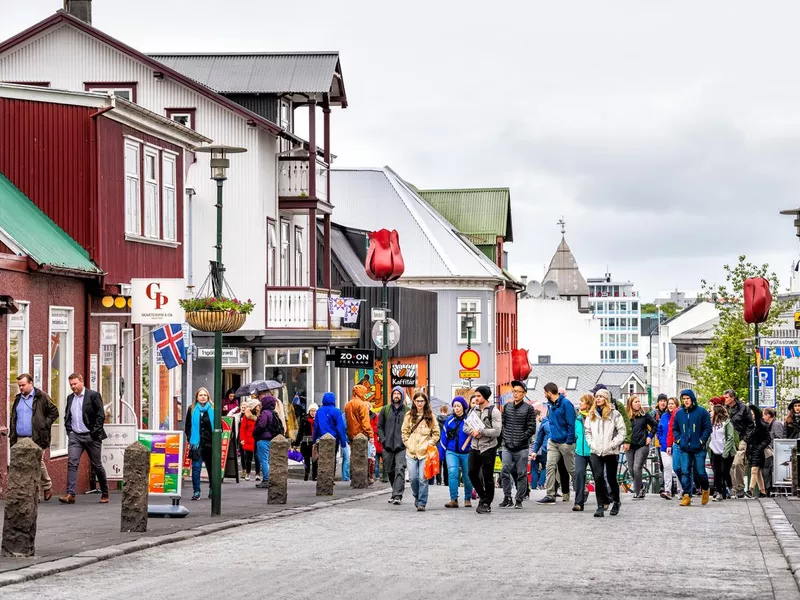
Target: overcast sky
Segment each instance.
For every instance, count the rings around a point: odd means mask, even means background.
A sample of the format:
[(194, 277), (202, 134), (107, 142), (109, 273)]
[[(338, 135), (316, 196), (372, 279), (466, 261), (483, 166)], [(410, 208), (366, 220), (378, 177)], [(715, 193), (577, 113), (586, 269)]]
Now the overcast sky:
[[(350, 108), (334, 112), (332, 141), (341, 166), (390, 166), (418, 187), (510, 186), (516, 242), (509, 247), (512, 272), (540, 278), (560, 240), (559, 217), (567, 220), (567, 239), (585, 276), (600, 276), (609, 268), (614, 278), (635, 282), (647, 300), (670, 288), (697, 289), (701, 278), (719, 279), (722, 265), (743, 254), (758, 262), (769, 262), (784, 283), (799, 250), (791, 218), (778, 215), (780, 209), (800, 206), (800, 82), (798, 75), (800, 1), (618, 0), (488, 2), (437, 0), (384, 3), (365, 0), (284, 2), (256, 0), (136, 0), (93, 0), (94, 26), (145, 52), (340, 50)], [(0, 39), (9, 37), (62, 7), (62, 0), (25, 0), (2, 12)]]

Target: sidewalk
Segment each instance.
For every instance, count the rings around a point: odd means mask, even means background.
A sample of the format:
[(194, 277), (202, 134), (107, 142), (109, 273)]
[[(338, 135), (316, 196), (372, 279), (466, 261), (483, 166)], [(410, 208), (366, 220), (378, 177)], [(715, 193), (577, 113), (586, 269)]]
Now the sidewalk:
[[(146, 538), (166, 535), (205, 525), (275, 513), (289, 509), (307, 506), (321, 502), (350, 498), (389, 488), (379, 480), (367, 489), (352, 489), (349, 482), (336, 482), (333, 496), (316, 496), (316, 482), (290, 479), (288, 485), (288, 500), (286, 505), (267, 505), (267, 489), (256, 489), (254, 481), (236, 483), (226, 479), (222, 487), (222, 514), (218, 517), (211, 517), (211, 500), (207, 498), (208, 490), (207, 481), (202, 483), (202, 499), (191, 502), (191, 481), (184, 481), (181, 503), (191, 511), (185, 518), (150, 518), (147, 533), (120, 533), (121, 491), (112, 488), (109, 505), (99, 505), (99, 494), (79, 495), (74, 505), (60, 505), (55, 494), (49, 503), (40, 502), (36, 541), (36, 556), (32, 558), (0, 558), (0, 573), (24, 568), (29, 566), (73, 556), (80, 553)], [(169, 504), (169, 499), (153, 498), (150, 504)]]

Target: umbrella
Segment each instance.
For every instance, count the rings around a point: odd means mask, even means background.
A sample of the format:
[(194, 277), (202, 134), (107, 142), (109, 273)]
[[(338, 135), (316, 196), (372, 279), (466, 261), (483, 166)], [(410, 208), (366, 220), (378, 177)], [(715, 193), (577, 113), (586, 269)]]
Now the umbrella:
[(264, 391), (268, 391), (282, 388), (282, 384), (275, 380), (256, 380), (240, 387), (235, 393), (235, 397), (241, 397), (248, 396), (252, 394)]

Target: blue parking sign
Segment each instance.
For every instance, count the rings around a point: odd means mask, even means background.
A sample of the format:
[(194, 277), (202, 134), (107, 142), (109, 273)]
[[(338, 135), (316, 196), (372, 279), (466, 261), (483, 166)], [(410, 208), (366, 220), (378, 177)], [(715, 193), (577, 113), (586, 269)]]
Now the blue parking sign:
[(750, 385), (750, 402), (756, 404), (761, 408), (775, 408), (777, 399), (776, 394), (776, 366), (772, 365), (766, 365), (759, 368), (755, 366), (751, 367)]

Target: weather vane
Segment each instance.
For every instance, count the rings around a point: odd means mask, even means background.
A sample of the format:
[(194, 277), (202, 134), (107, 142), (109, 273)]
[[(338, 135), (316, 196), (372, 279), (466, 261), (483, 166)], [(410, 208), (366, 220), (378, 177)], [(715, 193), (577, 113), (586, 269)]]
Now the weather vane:
[(561, 226), (561, 232), (563, 236), (565, 233), (565, 229), (566, 223), (563, 217), (563, 215), (560, 220), (556, 223)]

